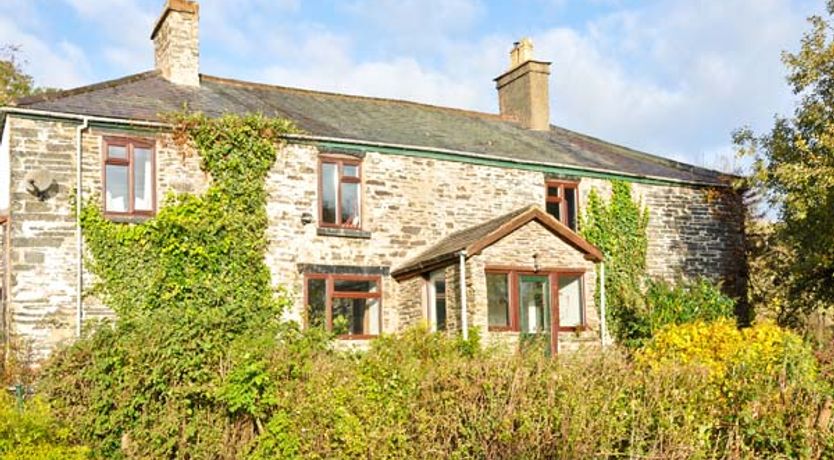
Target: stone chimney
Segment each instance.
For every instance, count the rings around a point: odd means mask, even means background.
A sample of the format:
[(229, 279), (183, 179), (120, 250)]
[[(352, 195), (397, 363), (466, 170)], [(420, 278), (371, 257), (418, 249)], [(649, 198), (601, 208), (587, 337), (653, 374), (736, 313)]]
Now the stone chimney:
[(175, 84), (189, 86), (199, 86), (199, 6), (196, 1), (182, 0), (166, 0), (166, 4), (155, 26), (151, 35), (155, 51), (155, 68), (160, 71), (163, 77)]
[(532, 59), (533, 44), (529, 38), (524, 38), (515, 43), (510, 55), (510, 69), (495, 79), (499, 97), (500, 114), (508, 119), (518, 122), (526, 129), (545, 131), (550, 129), (549, 114), (549, 86), (550, 62), (537, 61)]

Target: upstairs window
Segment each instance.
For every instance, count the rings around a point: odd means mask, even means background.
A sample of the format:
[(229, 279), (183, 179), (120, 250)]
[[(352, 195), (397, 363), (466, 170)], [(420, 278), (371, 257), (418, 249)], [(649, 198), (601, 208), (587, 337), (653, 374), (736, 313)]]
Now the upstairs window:
[(560, 181), (546, 181), (546, 211), (555, 218), (568, 227), (573, 231), (577, 231), (578, 201), (577, 189), (578, 183), (574, 182)]
[(320, 204), (320, 225), (325, 227), (361, 228), (361, 162), (353, 158), (349, 159), (333, 157), (327, 157), (321, 159), (319, 172), (320, 184), (319, 188)]
[(305, 284), (306, 322), (308, 326), (323, 327), (342, 338), (351, 339), (363, 339), (379, 335), (381, 327), (381, 278), (376, 276), (314, 274), (307, 274)]
[(154, 141), (109, 137), (104, 139), (104, 169), (103, 173), (104, 205), (105, 214), (112, 216), (130, 216), (153, 215), (155, 208), (155, 172)]

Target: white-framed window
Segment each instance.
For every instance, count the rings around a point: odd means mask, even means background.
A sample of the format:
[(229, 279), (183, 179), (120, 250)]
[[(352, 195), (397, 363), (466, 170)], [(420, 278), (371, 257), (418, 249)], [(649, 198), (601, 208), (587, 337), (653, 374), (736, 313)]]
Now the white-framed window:
[(442, 270), (431, 273), (427, 283), (428, 293), (428, 320), (431, 332), (446, 331), (447, 327), (446, 279), (445, 278), (445, 271)]

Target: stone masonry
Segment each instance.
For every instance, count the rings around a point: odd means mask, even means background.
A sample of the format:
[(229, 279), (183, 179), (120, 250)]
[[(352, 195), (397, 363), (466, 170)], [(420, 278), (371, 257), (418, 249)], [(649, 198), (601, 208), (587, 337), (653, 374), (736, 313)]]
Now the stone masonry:
[[(267, 181), (270, 242), (266, 259), (276, 286), (286, 288), (295, 306), (287, 318), (300, 321), (303, 316), (303, 266), (321, 264), (392, 269), (450, 233), (467, 228), (525, 206), (544, 203), (545, 173), (369, 151), (362, 154), (362, 232), (338, 237), (321, 231), (316, 224), (319, 150), (312, 145), (292, 144), (283, 148)], [(13, 332), (34, 342), (42, 355), (74, 335), (76, 287), (75, 215), (70, 203), (75, 185), (75, 123), (9, 116), (6, 129), (11, 129), (11, 279), (9, 309)], [(735, 277), (741, 264), (736, 254), (741, 244), (741, 214), (733, 214), (733, 201), (706, 189), (682, 186), (635, 184), (634, 193), (648, 205), (651, 213), (649, 263), (652, 274), (667, 277), (702, 275), (720, 279)], [(101, 200), (102, 135), (155, 138), (157, 199), (161, 204), (167, 192), (202, 192), (208, 181), (195, 155), (183, 155), (174, 148), (167, 134), (93, 126), (83, 137), (83, 200)], [(535, 234), (535, 227), (524, 228), (469, 260), (467, 281), (472, 306), (484, 305), (483, 267), (490, 264), (529, 263), (529, 252), (535, 250), (550, 260), (542, 265), (565, 265), (587, 269), (585, 282), (587, 313), (593, 329), (597, 321), (592, 292), (594, 272), (591, 265), (570, 248), (554, 247), (563, 243), (547, 232), (547, 239)], [(399, 284), (389, 276), (383, 276), (382, 330), (393, 333), (425, 319), (425, 287), (420, 276)], [(25, 173), (41, 167), (53, 171), (58, 193), (42, 201), (26, 191)], [(592, 187), (607, 195), (610, 183), (599, 179), (580, 180), (580, 212)], [(455, 265), (447, 269), (447, 296), (451, 313), (458, 296)], [(84, 299), (85, 319), (108, 316), (108, 311), (93, 298)], [(483, 328), (485, 312), (471, 306), (470, 325)], [(560, 338), (566, 344), (589, 339), (581, 334), (576, 339)], [(449, 328), (459, 327), (459, 318), (449, 318)], [(303, 224), (303, 214), (314, 215), (313, 223)], [(88, 287), (93, 279), (86, 273), (83, 283)]]
[[(44, 355), (58, 344), (74, 337), (76, 326), (77, 272), (76, 223), (72, 200), (76, 186), (75, 123), (9, 116), (5, 128), (10, 130), (11, 183), (10, 232), (10, 280), (7, 317), (13, 334), (32, 343), (37, 354)], [(161, 202), (167, 191), (202, 193), (208, 183), (206, 175), (199, 170), (199, 159), (193, 155), (184, 156), (172, 143), (169, 136), (149, 132), (106, 129), (93, 126), (83, 135), (82, 156), (83, 200), (102, 200), (102, 135), (150, 138), (156, 137), (157, 197)], [(50, 171), (56, 185), (55, 191), (42, 200), (27, 191), (26, 174), (38, 170)], [(113, 314), (95, 299), (87, 297), (84, 301), (84, 319), (109, 317)], [(83, 285), (89, 286), (93, 280), (89, 273), (84, 273)]]

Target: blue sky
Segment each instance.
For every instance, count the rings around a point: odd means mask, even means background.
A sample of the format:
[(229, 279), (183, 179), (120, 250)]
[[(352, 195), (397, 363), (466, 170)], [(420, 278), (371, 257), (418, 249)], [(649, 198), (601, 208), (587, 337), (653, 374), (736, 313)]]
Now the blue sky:
[[(410, 100), (492, 112), (498, 110), (493, 78), (505, 70), (512, 42), (524, 36), (533, 37), (536, 58), (553, 62), (551, 80), (551, 119), (555, 124), (643, 150), (692, 163), (726, 169), (732, 159), (731, 130), (747, 124), (760, 132), (771, 126), (774, 114), (790, 114), (794, 99), (785, 84), (780, 52), (797, 49), (807, 16), (824, 12), (822, 0), (504, 0), (201, 0), (201, 71), (207, 74), (290, 86)], [(0, 5), (0, 44), (19, 44), (26, 60), (25, 68), (40, 85), (70, 88), (153, 68), (153, 53), (149, 34), (164, 0), (1, 0)]]

